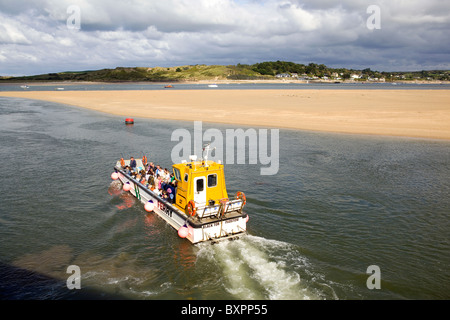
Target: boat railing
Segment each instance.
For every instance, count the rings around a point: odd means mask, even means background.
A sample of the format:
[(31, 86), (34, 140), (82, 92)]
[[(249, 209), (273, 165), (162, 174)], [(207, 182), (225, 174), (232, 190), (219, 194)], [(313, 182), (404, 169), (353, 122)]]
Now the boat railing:
[(244, 203), (242, 199), (238, 199), (232, 200), (222, 199), (217, 203), (210, 205), (206, 204), (197, 206), (197, 215), (200, 219), (208, 217), (220, 217), (225, 215), (231, 212), (242, 212), (243, 207)]
[[(141, 159), (135, 159), (136, 161), (136, 171), (141, 171), (139, 170), (145, 169), (145, 167)], [(122, 167), (120, 160), (118, 160), (115, 167), (124, 169), (123, 168), (130, 165), (130, 161), (132, 160), (124, 160), (124, 164), (126, 164)]]

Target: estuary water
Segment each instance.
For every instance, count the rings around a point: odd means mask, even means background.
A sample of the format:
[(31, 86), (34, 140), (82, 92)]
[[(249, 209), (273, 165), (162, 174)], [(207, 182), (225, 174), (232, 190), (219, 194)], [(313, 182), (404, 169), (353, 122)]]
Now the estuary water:
[(450, 84), (446, 83), (395, 83), (388, 82), (384, 83), (366, 82), (355, 82), (335, 83), (329, 82), (293, 83), (280, 81), (279, 83), (254, 83), (248, 82), (238, 83), (234, 82), (228, 83), (220, 83), (215, 87), (209, 87), (207, 83), (178, 83), (172, 84), (172, 88), (165, 88), (165, 84), (148, 82), (128, 83), (79, 83), (75, 82), (43, 83), (32, 83), (28, 85), (25, 83), (6, 83), (0, 85), (0, 91), (58, 91), (63, 90), (68, 91), (127, 90), (244, 90), (289, 89), (300, 90), (298, 89), (313, 90), (328, 90), (332, 89), (339, 90), (417, 90), (446, 90), (450, 89)]
[[(110, 178), (115, 162), (122, 157), (147, 155), (149, 160), (168, 168), (171, 164), (171, 151), (177, 142), (170, 141), (172, 132), (180, 127), (193, 131), (193, 122), (135, 119), (135, 126), (125, 126), (123, 118), (54, 103), (12, 98), (0, 98), (0, 157), (4, 166), (0, 186), (0, 299), (73, 299), (81, 297), (100, 299), (216, 300), (378, 299), (450, 299), (450, 141), (322, 133), (279, 129), (280, 168), (274, 176), (260, 176), (260, 164), (230, 164), (225, 166), (226, 180), (229, 195), (241, 190), (247, 195), (248, 235), (231, 242), (194, 245), (178, 237), (176, 231), (158, 217), (145, 211), (142, 205)], [(82, 290), (69, 290), (66, 285), (70, 265), (80, 266)], [(371, 266), (379, 267), (380, 288), (369, 289), (367, 283), (372, 274), (366, 270)], [(203, 129), (214, 128), (222, 130), (239, 128), (235, 126), (203, 123)]]

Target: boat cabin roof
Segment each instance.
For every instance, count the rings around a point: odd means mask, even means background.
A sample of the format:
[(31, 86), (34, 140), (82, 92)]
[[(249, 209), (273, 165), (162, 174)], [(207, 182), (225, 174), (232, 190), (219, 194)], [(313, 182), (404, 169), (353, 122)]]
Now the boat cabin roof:
[[(191, 200), (200, 203), (212, 200), (218, 201), (216, 200), (227, 198), (228, 196), (226, 189), (223, 164), (212, 161), (205, 160), (186, 162), (172, 165), (174, 176), (177, 181), (177, 192), (185, 198), (187, 203)], [(202, 196), (202, 192), (206, 192), (206, 194)], [(186, 204), (182, 203), (182, 207)]]
[(213, 172), (218, 173), (223, 175), (223, 164), (218, 163), (210, 160), (206, 161), (197, 161), (185, 162), (172, 165), (175, 177), (178, 181), (182, 181), (186, 174), (194, 176), (205, 176)]

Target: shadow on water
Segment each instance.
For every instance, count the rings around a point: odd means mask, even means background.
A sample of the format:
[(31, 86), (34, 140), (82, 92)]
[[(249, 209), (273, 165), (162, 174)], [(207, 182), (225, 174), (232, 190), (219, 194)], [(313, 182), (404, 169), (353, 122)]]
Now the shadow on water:
[(18, 267), (8, 264), (0, 263), (0, 300), (57, 300), (61, 299), (68, 300), (121, 300), (126, 298), (120, 295), (102, 292), (101, 291), (88, 288), (83, 288), (79, 290), (75, 289), (71, 290), (67, 288), (66, 281), (59, 279), (34, 271)]

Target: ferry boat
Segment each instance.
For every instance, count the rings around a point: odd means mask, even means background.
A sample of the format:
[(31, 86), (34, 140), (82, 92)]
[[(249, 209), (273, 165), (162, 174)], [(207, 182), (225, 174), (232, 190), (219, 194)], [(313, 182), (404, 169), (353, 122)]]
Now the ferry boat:
[[(174, 196), (174, 200), (170, 201), (162, 197), (132, 177), (125, 169), (129, 165), (131, 160), (120, 159), (115, 165), (111, 178), (120, 181), (123, 185), (123, 190), (130, 193), (143, 203), (146, 211), (155, 213), (163, 219), (177, 231), (179, 236), (188, 240), (194, 244), (202, 242), (216, 242), (227, 239), (234, 240), (246, 233), (246, 225), (248, 221), (248, 216), (243, 210), (246, 203), (246, 198), (244, 192), (239, 192), (230, 200), (226, 189), (223, 163), (208, 160), (209, 144), (203, 149), (207, 154), (200, 160), (194, 155), (180, 163), (172, 165), (176, 186)], [(135, 159), (137, 170), (144, 169), (147, 162), (146, 155), (141, 159)]]

